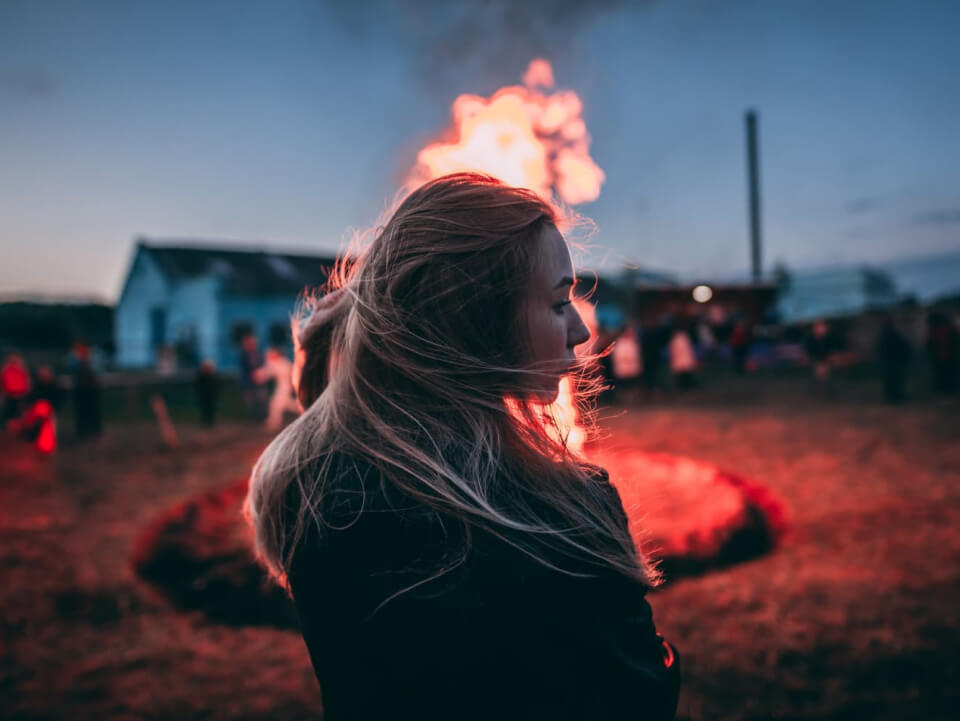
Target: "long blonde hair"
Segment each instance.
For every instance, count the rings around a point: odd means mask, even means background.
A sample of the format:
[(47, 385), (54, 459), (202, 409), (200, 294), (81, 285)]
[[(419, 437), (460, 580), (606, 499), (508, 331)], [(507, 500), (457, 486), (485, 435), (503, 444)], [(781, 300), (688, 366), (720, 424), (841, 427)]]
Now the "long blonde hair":
[[(521, 303), (535, 268), (540, 233), (559, 222), (556, 210), (531, 191), (510, 187), (489, 176), (463, 172), (437, 179), (413, 191), (400, 205), (364, 253), (335, 267), (324, 296), (307, 309), (301, 326), (298, 393), (304, 413), (274, 439), (254, 467), (245, 510), (254, 527), (258, 554), (278, 579), (286, 578), (297, 544), (309, 523), (322, 524), (322, 504), (328, 480), (325, 463), (335, 452), (374, 465), (389, 485), (443, 517), (487, 530), (546, 565), (570, 573), (551, 551), (616, 571), (655, 586), (658, 573), (637, 553), (610, 490), (596, 480), (600, 470), (573, 455), (544, 406), (524, 392), (543, 369), (532, 366), (520, 321)], [(581, 369), (577, 385), (580, 404), (590, 404), (596, 386)], [(293, 491), (300, 506), (291, 518), (285, 505)], [(454, 568), (470, 551), (465, 545), (457, 561), (439, 573)]]

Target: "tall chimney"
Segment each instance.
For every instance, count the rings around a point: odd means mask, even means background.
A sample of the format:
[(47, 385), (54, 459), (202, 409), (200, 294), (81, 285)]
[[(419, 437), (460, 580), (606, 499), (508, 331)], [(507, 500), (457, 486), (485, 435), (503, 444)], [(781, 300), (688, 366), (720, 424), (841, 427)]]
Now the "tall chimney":
[(759, 178), (759, 154), (757, 134), (757, 116), (755, 110), (748, 110), (746, 114), (746, 128), (750, 230), (752, 273), (754, 283), (758, 283), (761, 279), (762, 268)]

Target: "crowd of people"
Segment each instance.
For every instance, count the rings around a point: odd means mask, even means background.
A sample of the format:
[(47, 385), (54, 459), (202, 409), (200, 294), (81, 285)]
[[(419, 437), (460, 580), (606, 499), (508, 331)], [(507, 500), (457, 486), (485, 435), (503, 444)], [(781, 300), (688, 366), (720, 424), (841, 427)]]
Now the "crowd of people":
[[(6, 353), (0, 366), (0, 431), (18, 435), (44, 453), (52, 453), (58, 445), (58, 418), (69, 405), (73, 422), (72, 437), (80, 441), (99, 438), (103, 432), (103, 390), (98, 366), (88, 345), (78, 341), (72, 347), (65, 363), (65, 373), (58, 374), (50, 363), (29, 364), (22, 353), (14, 351)], [(238, 382), (248, 418), (265, 424), (269, 430), (279, 430), (289, 418), (299, 412), (292, 381), (292, 364), (281, 347), (270, 347), (261, 355), (255, 335), (249, 334), (242, 339)], [(201, 422), (205, 427), (213, 427), (217, 421), (221, 397), (222, 380), (213, 361), (206, 360), (198, 364), (194, 377), (193, 391)], [(158, 358), (157, 374), (171, 375), (172, 371), (165, 366), (167, 359), (162, 353)]]
[(751, 338), (748, 323), (739, 319), (724, 325), (713, 323), (707, 317), (694, 319), (665, 317), (656, 322), (630, 323), (618, 328), (598, 328), (593, 351), (601, 353), (601, 369), (607, 386), (606, 399), (614, 399), (622, 392), (628, 392), (632, 389), (642, 389), (648, 398), (653, 396), (660, 390), (671, 388), (681, 391), (696, 388), (699, 384), (697, 371), (725, 356), (737, 372), (745, 372)]
[[(16, 434), (33, 443), (38, 451), (51, 454), (57, 448), (57, 416), (61, 411), (68, 396), (67, 389), (50, 364), (39, 364), (32, 370), (19, 352), (7, 353), (0, 371), (0, 429)], [(93, 364), (90, 347), (81, 341), (73, 346), (67, 361), (69, 397), (73, 407), (74, 433), (78, 439), (96, 438), (102, 431), (102, 413), (100, 381)]]
[[(299, 411), (292, 380), (293, 366), (281, 345), (269, 346), (264, 354), (260, 351), (258, 337), (251, 332), (241, 337), (237, 381), (241, 393), (245, 414), (248, 420), (264, 421), (267, 429), (273, 431), (280, 430), (291, 415), (297, 415)], [(203, 424), (209, 427), (215, 426), (220, 396), (220, 379), (215, 366), (211, 360), (205, 360), (198, 366), (194, 380), (194, 389)]]
[[(741, 314), (719, 324), (706, 315), (697, 318), (663, 318), (656, 322), (598, 328), (594, 348), (600, 355), (601, 370), (607, 390), (604, 397), (609, 401), (642, 388), (647, 399), (664, 390), (687, 391), (700, 385), (701, 370), (713, 365), (724, 365), (737, 374), (744, 374), (764, 365), (784, 364), (807, 367), (813, 380), (819, 387), (830, 388), (832, 373), (837, 367), (865, 360), (873, 360), (880, 373), (884, 397), (890, 404), (905, 401), (907, 379), (919, 351), (892, 315), (885, 315), (875, 336), (872, 359), (850, 349), (843, 328), (820, 318), (805, 327), (788, 327), (769, 324), (753, 325)], [(939, 394), (953, 393), (957, 388), (960, 365), (960, 331), (947, 313), (934, 310), (927, 315), (924, 348), (929, 362), (932, 390)]]
[[(266, 410), (266, 427), (270, 430), (278, 430), (283, 426), (287, 414), (299, 414), (299, 409), (295, 395), (292, 376), (293, 367), (282, 348), (275, 346), (268, 348), (265, 354), (261, 354), (256, 334), (249, 333), (241, 340), (240, 369), (239, 382), (242, 392), (245, 410), (248, 416), (254, 419), (261, 418)], [(268, 386), (272, 386), (272, 392), (268, 395)]]
[[(642, 393), (647, 399), (669, 389), (683, 392), (698, 387), (703, 368), (723, 362), (736, 373), (745, 373), (757, 367), (759, 355), (784, 358), (795, 364), (807, 366), (815, 383), (827, 388), (845, 352), (843, 334), (824, 320), (815, 321), (801, 334), (781, 331), (772, 338), (740, 317), (720, 326), (706, 318), (664, 319), (659, 322), (597, 329), (594, 350), (600, 353), (601, 372), (607, 389), (603, 399), (613, 403), (627, 394)], [(74, 437), (81, 440), (96, 438), (103, 432), (102, 387), (89, 345), (77, 341), (68, 355), (65, 375), (58, 377), (51, 364), (41, 363), (30, 369), (22, 354), (9, 351), (0, 367), (0, 429), (20, 435), (47, 454), (57, 446), (57, 418), (69, 400), (72, 407)], [(275, 431), (299, 411), (292, 378), (292, 363), (281, 346), (272, 346), (261, 352), (256, 334), (248, 333), (241, 339), (237, 380), (247, 418)], [(939, 395), (957, 392), (960, 366), (960, 332), (948, 313), (933, 311), (927, 315), (923, 349), (929, 363), (932, 390)], [(891, 404), (905, 401), (907, 380), (919, 351), (890, 315), (884, 318), (876, 340), (874, 359), (879, 370), (884, 398)], [(194, 378), (194, 394), (202, 423), (209, 428), (216, 424), (221, 395), (221, 378), (212, 360), (199, 363)]]

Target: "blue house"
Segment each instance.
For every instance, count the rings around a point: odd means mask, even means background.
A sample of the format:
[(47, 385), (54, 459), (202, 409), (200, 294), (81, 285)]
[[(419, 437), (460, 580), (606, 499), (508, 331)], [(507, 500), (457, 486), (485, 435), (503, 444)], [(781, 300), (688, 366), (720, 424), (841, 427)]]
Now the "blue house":
[(263, 347), (270, 344), (289, 343), (290, 316), (302, 290), (323, 285), (335, 263), (335, 257), (277, 253), (272, 251), (168, 243), (139, 239), (115, 311), (115, 365), (126, 368), (154, 367), (160, 348), (175, 348), (180, 365), (191, 365), (209, 358), (221, 369), (232, 369), (238, 366), (237, 340), (247, 333), (255, 333)]

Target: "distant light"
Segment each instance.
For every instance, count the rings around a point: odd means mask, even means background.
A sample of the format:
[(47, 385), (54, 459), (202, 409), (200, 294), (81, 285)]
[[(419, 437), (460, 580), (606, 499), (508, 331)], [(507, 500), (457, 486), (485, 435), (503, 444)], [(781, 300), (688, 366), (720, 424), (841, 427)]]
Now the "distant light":
[(706, 303), (712, 299), (713, 295), (712, 289), (706, 285), (698, 285), (693, 289), (692, 294), (694, 300), (699, 303)]

